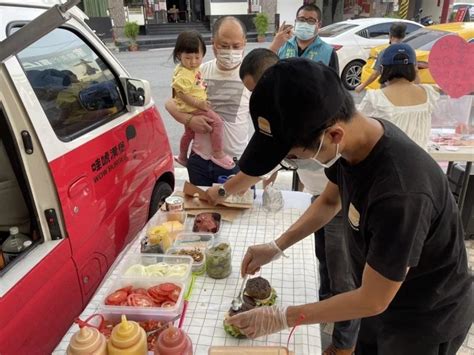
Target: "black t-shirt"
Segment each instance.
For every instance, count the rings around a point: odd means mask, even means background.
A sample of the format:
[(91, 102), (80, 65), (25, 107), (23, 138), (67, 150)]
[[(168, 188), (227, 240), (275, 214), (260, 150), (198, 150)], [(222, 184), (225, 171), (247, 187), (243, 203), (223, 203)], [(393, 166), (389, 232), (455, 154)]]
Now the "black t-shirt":
[[(365, 262), (389, 280), (404, 282), (386, 311), (380, 317), (383, 324), (381, 336), (385, 333), (405, 333), (419, 336), (427, 341), (443, 342), (463, 332), (473, 321), (474, 304), (472, 285), (472, 279), (469, 275), (461, 221), (457, 206), (444, 174), (436, 162), (422, 149), (393, 124), (381, 119), (385, 132), (364, 161), (354, 165), (350, 165), (342, 158), (326, 171), (328, 178), (339, 186), (346, 234), (359, 287)], [(411, 268), (406, 275), (407, 266)]]

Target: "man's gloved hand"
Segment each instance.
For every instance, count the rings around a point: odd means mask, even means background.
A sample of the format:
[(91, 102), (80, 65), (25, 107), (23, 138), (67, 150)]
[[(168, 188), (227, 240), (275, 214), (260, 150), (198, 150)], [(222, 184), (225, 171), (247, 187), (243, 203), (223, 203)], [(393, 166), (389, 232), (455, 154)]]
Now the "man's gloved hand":
[(241, 273), (243, 278), (247, 274), (254, 274), (259, 271), (262, 266), (280, 258), (282, 255), (285, 256), (283, 252), (277, 245), (275, 241), (272, 241), (268, 243), (251, 246), (248, 248), (246, 253), (243, 259), (241, 267)]
[(286, 316), (287, 307), (274, 306), (269, 307), (265, 306), (256, 308), (236, 315), (228, 318), (225, 322), (236, 327), (245, 335), (250, 338), (254, 338), (278, 332), (284, 329), (288, 328)]

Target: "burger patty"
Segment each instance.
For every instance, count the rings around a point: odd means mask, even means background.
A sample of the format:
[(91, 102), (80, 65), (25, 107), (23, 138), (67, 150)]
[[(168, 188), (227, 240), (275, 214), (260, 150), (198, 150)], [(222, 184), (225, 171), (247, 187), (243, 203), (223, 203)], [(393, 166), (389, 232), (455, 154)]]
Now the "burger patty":
[(265, 279), (261, 277), (257, 277), (248, 280), (244, 292), (245, 294), (255, 299), (260, 300), (268, 298), (271, 294), (271, 286), (269, 282)]
[(243, 303), (250, 307), (254, 308), (256, 307), (256, 303), (254, 299), (254, 298), (251, 297), (246, 295), (243, 295)]
[(242, 306), (239, 310), (235, 311), (231, 306), (228, 312), (230, 317), (240, 313), (251, 310), (252, 309), (256, 307), (256, 303), (255, 302), (251, 297), (245, 296), (243, 298), (243, 302)]

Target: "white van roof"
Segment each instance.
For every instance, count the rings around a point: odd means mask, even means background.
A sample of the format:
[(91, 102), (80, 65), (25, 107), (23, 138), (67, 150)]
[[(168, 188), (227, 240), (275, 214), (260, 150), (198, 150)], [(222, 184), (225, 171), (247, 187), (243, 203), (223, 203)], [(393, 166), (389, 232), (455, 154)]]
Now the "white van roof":
[[(0, 6), (5, 6), (26, 7), (42, 9), (48, 9), (55, 5), (60, 5), (66, 2), (66, 0), (21, 0), (21, 2), (17, 0), (0, 0)], [(83, 20), (88, 19), (88, 16), (76, 6), (69, 10), (72, 14), (79, 18)]]
[(7, 5), (24, 6), (48, 8), (53, 6), (54, 5), (63, 3), (65, 1), (55, 0), (22, 0), (21, 2), (12, 0), (0, 0), (0, 5)]

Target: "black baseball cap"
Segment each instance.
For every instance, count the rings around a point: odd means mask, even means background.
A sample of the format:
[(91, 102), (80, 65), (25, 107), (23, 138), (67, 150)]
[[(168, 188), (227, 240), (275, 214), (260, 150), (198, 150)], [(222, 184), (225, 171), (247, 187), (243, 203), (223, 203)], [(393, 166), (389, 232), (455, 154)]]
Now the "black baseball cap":
[(250, 103), (250, 112), (255, 131), (239, 162), (240, 170), (249, 176), (261, 176), (268, 173), (283, 160), (298, 141), (298, 137), (303, 133), (314, 132), (315, 136), (327, 127), (328, 122), (338, 114), (347, 94), (337, 73), (326, 65), (303, 58), (291, 58), (282, 60), (268, 69), (259, 81), (251, 96)]

